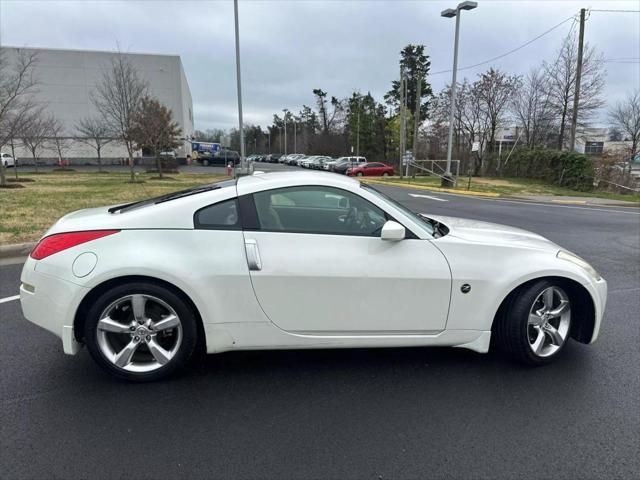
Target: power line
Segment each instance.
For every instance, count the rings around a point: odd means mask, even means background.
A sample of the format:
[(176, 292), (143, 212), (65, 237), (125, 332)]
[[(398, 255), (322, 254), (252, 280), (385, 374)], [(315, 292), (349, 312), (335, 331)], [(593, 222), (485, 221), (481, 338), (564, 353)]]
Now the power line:
[(624, 10), (604, 9), (589, 9), (589, 11), (594, 12), (600, 12), (619, 13), (640, 13), (640, 10)]
[[(558, 28), (567, 22), (575, 19), (575, 14), (574, 14), (546, 31), (523, 44), (513, 49), (502, 54), (492, 58), (479, 63), (463, 67), (458, 68), (458, 71), (471, 69), (494, 61), (502, 58), (518, 51), (534, 42)], [(444, 70), (430, 73), (430, 75), (436, 75), (445, 73), (452, 72), (452, 68), (447, 70)]]

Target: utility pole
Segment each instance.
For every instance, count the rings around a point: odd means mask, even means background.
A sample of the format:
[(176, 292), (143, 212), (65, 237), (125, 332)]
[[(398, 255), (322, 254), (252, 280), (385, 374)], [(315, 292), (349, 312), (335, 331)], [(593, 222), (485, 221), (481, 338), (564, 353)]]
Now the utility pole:
[(239, 123), (240, 145), (240, 163), (242, 172), (246, 173), (245, 148), (243, 125), (242, 100), (241, 81), (240, 55), (239, 36), (238, 4), (238, 0), (234, 0), (235, 33), (236, 61), (237, 85), (237, 97), (238, 103)]
[(400, 176), (403, 177), (403, 162), (405, 147), (405, 101), (406, 103), (405, 94), (405, 76), (404, 69), (401, 69), (400, 84), (400, 128), (399, 151), (399, 166)]
[(297, 153), (297, 121), (294, 117), (294, 153)]
[(573, 105), (573, 108), (570, 137), (570, 151), (574, 151), (575, 147), (575, 141), (577, 124), (579, 100), (580, 96), (581, 75), (582, 71), (583, 55), (584, 30), (585, 22), (585, 13), (586, 11), (583, 7), (580, 11), (580, 18), (579, 37), (576, 74), (576, 80)]
[[(414, 117), (414, 123), (413, 146), (413, 156), (414, 160), (417, 159), (418, 139), (418, 133), (420, 120), (421, 98), (421, 93), (422, 73), (420, 71), (417, 79), (416, 96), (415, 110)], [(409, 164), (407, 161), (406, 170), (406, 176), (409, 176)]]

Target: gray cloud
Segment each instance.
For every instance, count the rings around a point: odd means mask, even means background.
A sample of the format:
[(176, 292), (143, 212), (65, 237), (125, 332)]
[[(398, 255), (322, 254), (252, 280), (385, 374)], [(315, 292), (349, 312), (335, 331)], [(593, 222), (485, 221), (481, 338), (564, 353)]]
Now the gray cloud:
[[(313, 104), (312, 89), (320, 87), (335, 96), (347, 96), (354, 90), (369, 91), (380, 100), (398, 73), (399, 50), (408, 43), (426, 44), (434, 72), (451, 68), (454, 21), (439, 17), (440, 10), (455, 5), (456, 1), (260, 1), (240, 1), (241, 47), (245, 121), (265, 125), (271, 121), (272, 114), (286, 108), (297, 111), (304, 104)], [(197, 128), (228, 128), (237, 125), (233, 16), (232, 1), (19, 1), (3, 0), (0, 4), (0, 43), (17, 46), (110, 50), (118, 43), (123, 51), (180, 54), (192, 92)], [(572, 1), (481, 1), (478, 9), (463, 13), (461, 20), (460, 67), (493, 57), (529, 40), (578, 11), (585, 4)], [(593, 12), (586, 25), (586, 39), (608, 58), (640, 58), (640, 19), (639, 15)], [(570, 22), (529, 46), (491, 64), (520, 75), (545, 60), (552, 61), (562, 39), (569, 29)], [(607, 63), (607, 97), (611, 103), (640, 84), (640, 65), (636, 63)], [(592, 1), (589, 6), (594, 9), (638, 9), (638, 1)], [(450, 73), (432, 76), (430, 80), (436, 91), (450, 81)], [(472, 79), (489, 65), (459, 73)]]

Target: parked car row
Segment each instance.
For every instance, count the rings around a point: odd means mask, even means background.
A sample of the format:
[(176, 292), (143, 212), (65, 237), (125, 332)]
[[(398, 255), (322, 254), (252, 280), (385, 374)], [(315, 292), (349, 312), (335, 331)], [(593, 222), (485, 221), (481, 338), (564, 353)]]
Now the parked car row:
[(367, 158), (360, 156), (346, 156), (337, 158), (321, 155), (289, 154), (285, 155), (278, 153), (266, 155), (252, 155), (247, 158), (250, 161), (272, 163), (279, 163), (304, 168), (328, 171), (351, 176), (391, 176), (395, 174), (393, 167), (381, 162), (367, 162)]

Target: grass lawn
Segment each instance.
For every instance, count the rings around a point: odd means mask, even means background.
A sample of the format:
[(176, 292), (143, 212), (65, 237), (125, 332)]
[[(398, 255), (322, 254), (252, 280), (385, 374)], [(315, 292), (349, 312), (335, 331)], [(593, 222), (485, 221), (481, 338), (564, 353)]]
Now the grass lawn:
[(139, 177), (145, 183), (129, 184), (129, 173), (107, 173), (53, 172), (38, 174), (21, 174), (21, 177), (31, 178), (36, 181), (23, 183), (24, 188), (8, 189), (0, 189), (0, 245), (12, 244), (37, 240), (57, 219), (69, 212), (85, 208), (131, 202), (202, 184), (210, 183), (228, 178), (220, 175), (179, 173), (165, 175), (172, 179), (158, 180), (151, 179), (155, 174), (140, 173)]
[[(538, 180), (518, 178), (486, 178), (472, 177), (470, 186), (468, 190), (480, 192), (497, 193), (507, 196), (546, 195), (582, 197), (594, 197), (633, 202), (640, 204), (640, 194), (629, 195), (606, 192), (582, 192), (549, 184)], [(415, 178), (409, 178), (389, 177), (388, 181), (411, 183), (429, 186), (440, 187), (440, 178), (432, 176), (420, 176)], [(460, 177), (457, 188), (452, 190), (467, 190), (468, 177)]]

